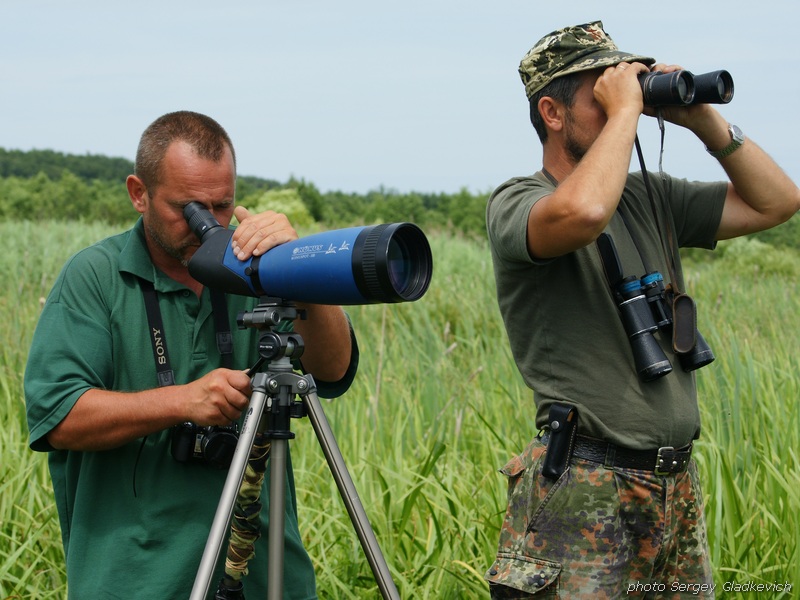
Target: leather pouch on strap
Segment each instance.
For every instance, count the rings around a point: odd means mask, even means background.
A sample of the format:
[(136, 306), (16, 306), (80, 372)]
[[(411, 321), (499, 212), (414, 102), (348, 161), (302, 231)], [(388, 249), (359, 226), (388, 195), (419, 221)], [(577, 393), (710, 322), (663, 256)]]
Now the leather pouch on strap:
[(558, 479), (566, 469), (571, 456), (577, 429), (578, 412), (575, 406), (562, 403), (555, 403), (550, 407), (549, 418), (549, 438), (542, 469), (543, 476), (553, 479)]
[(673, 350), (679, 354), (684, 354), (689, 352), (695, 347), (697, 326), (696, 306), (693, 300), (688, 294), (681, 293), (676, 295), (673, 300)]

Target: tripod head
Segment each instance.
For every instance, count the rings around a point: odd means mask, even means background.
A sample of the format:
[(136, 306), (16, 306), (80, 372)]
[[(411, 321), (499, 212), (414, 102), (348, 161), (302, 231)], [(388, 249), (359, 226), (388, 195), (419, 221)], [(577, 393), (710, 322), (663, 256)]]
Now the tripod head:
[(252, 377), (266, 361), (270, 361), (270, 367), (280, 371), (292, 370), (291, 361), (301, 357), (305, 348), (302, 336), (292, 331), (280, 331), (281, 324), (285, 322), (292, 322), (298, 318), (305, 319), (305, 311), (297, 310), (294, 302), (276, 297), (262, 296), (257, 306), (251, 311), (240, 312), (236, 319), (239, 329), (253, 328), (262, 332), (259, 337), (258, 344), (259, 361), (248, 371), (248, 375)]
[(253, 328), (261, 330), (265, 328), (278, 326), (282, 321), (293, 321), (298, 318), (305, 319), (304, 311), (298, 311), (293, 301), (275, 297), (265, 296), (260, 296), (259, 303), (252, 311), (247, 311), (240, 313), (237, 317), (237, 322), (240, 329)]
[[(255, 365), (249, 369), (248, 374), (253, 380), (253, 389), (263, 388), (268, 395), (265, 416), (267, 424), (266, 428), (262, 428), (262, 434), (270, 438), (281, 438), (290, 439), (294, 437), (288, 427), (288, 418), (301, 418), (306, 416), (302, 401), (295, 400), (296, 396), (304, 394), (315, 387), (310, 375), (303, 377), (294, 373), (295, 368), (292, 361), (301, 358), (305, 348), (303, 337), (293, 331), (281, 331), (283, 323), (305, 318), (305, 311), (298, 310), (293, 301), (269, 296), (262, 296), (254, 310), (240, 313), (237, 317), (237, 323), (240, 329), (252, 328), (261, 332), (258, 341), (259, 358)], [(257, 374), (266, 361), (266, 376), (260, 378)], [(276, 427), (274, 423), (276, 419), (282, 424)]]

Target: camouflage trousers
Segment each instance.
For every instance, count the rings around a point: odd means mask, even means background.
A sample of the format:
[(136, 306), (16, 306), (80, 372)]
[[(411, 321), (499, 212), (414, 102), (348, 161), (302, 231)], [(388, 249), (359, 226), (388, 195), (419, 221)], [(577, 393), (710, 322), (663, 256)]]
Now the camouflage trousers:
[(524, 452), (510, 461), (501, 471), (508, 477), (508, 507), (501, 530), (497, 558), (486, 575), (493, 599), (565, 598), (597, 600), (615, 598), (714, 598), (714, 590), (700, 487), (694, 460), (684, 473), (662, 476), (646, 471), (614, 468), (575, 458), (559, 479), (554, 481), (540, 475), (545, 446), (535, 438)]

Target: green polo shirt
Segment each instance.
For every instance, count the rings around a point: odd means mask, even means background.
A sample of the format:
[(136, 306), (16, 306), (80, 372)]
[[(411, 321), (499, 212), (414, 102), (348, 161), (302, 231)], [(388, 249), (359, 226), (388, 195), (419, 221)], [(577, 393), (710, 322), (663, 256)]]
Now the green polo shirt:
[[(48, 298), (35, 331), (25, 375), (25, 390), (31, 449), (49, 452), (49, 462), (66, 555), (69, 597), (78, 599), (133, 598), (186, 598), (190, 594), (227, 473), (196, 463), (177, 463), (170, 454), (170, 430), (161, 431), (113, 450), (97, 452), (55, 451), (48, 445), (45, 435), (67, 415), (83, 392), (95, 388), (132, 392), (157, 387), (157, 375), (139, 279), (151, 280), (156, 288), (170, 361), (178, 384), (192, 381), (221, 365), (208, 289), (199, 297), (156, 269), (149, 258), (141, 218), (134, 228), (82, 250), (67, 261)], [(286, 490), (285, 598), (307, 599), (316, 597), (313, 568), (299, 535), (292, 470), (289, 462)], [(235, 315), (256, 305), (256, 298), (230, 295), (226, 297), (234, 344), (234, 369), (248, 369), (258, 359), (255, 329), (237, 331)], [(266, 597), (267, 536), (261, 535), (245, 584), (246, 597)], [(334, 384), (318, 383), (319, 396), (333, 397), (345, 392), (354, 375), (358, 351), (354, 351), (350, 370), (343, 380)], [(268, 508), (262, 510), (262, 533), (267, 532)], [(223, 572), (220, 564), (211, 582), (215, 587)], [(268, 498), (268, 484), (264, 484), (263, 497)]]
[[(500, 309), (514, 358), (526, 384), (534, 390), (537, 427), (545, 427), (551, 403), (564, 402), (578, 406), (580, 433), (630, 448), (641, 449), (686, 445), (700, 434), (700, 419), (693, 373), (683, 372), (666, 336), (657, 331), (654, 337), (673, 364), (673, 372), (655, 381), (643, 382), (635, 372), (632, 350), (595, 243), (552, 260), (538, 261), (530, 257), (527, 244), (528, 215), (536, 201), (554, 192), (554, 187), (540, 172), (533, 176), (510, 179), (494, 191), (487, 204), (487, 225)], [(659, 224), (670, 218), (679, 245), (712, 248), (720, 221), (727, 187), (724, 182), (698, 183), (650, 173), (650, 179), (660, 215), (656, 224), (641, 172), (629, 175), (618, 210), (605, 230), (615, 242), (624, 275), (642, 277), (647, 271), (658, 270), (667, 284), (670, 280), (667, 260), (660, 241)], [(698, 306), (698, 328), (702, 332), (704, 316), (712, 307)], [(682, 287), (681, 265), (677, 258), (677, 276)]]

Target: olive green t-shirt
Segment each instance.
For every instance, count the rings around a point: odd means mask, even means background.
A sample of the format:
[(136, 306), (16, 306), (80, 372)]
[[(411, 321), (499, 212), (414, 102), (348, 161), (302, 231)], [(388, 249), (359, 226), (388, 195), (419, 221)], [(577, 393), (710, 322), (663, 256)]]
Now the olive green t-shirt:
[[(177, 463), (170, 454), (170, 430), (161, 431), (112, 450), (96, 452), (61, 451), (50, 448), (45, 436), (65, 417), (83, 393), (93, 388), (132, 392), (157, 387), (156, 368), (139, 278), (155, 283), (167, 348), (177, 384), (187, 383), (222, 365), (216, 339), (209, 292), (206, 288), (200, 297), (154, 268), (147, 252), (141, 218), (133, 229), (100, 242), (74, 255), (65, 265), (48, 298), (35, 331), (25, 375), (25, 390), (31, 448), (47, 452), (66, 556), (69, 597), (77, 599), (189, 598), (227, 473), (198, 463)], [(307, 599), (316, 597), (313, 567), (302, 544), (297, 521), (295, 489), (290, 461), (286, 476), (285, 598)], [(235, 319), (239, 312), (254, 308), (256, 298), (227, 295), (227, 306), (234, 347), (234, 369), (248, 369), (258, 358), (256, 329), (237, 330)], [(262, 534), (244, 584), (247, 597), (266, 598), (268, 502), (261, 512)], [(346, 390), (354, 374), (358, 354), (355, 346), (349, 375), (335, 385), (317, 381), (320, 396), (335, 397)], [(223, 572), (219, 564), (210, 585), (215, 589)], [(266, 481), (261, 498), (269, 498)]]
[[(647, 449), (670, 445), (681, 448), (699, 435), (700, 421), (693, 373), (683, 372), (669, 342), (660, 331), (654, 334), (673, 366), (672, 373), (654, 381), (644, 383), (635, 372), (632, 350), (595, 243), (555, 259), (539, 261), (532, 259), (527, 248), (528, 215), (535, 202), (554, 191), (554, 186), (540, 172), (533, 176), (510, 179), (493, 192), (487, 204), (487, 226), (497, 287), (498, 300), (514, 359), (527, 385), (534, 390), (537, 427), (544, 427), (552, 402), (568, 402), (578, 406), (580, 433), (634, 449)], [(726, 183), (700, 183), (650, 174), (656, 205), (670, 210), (660, 210), (660, 221), (670, 217), (678, 245), (713, 248), (726, 192)], [(618, 210), (606, 230), (615, 242), (624, 275), (644, 276), (646, 268), (659, 271), (669, 284), (669, 270), (641, 172), (629, 175), (620, 203), (624, 221)], [(698, 329), (702, 334), (703, 316), (710, 307), (699, 305), (698, 310)], [(678, 282), (683, 287), (680, 260), (676, 257)], [(633, 240), (644, 246), (638, 252)]]

